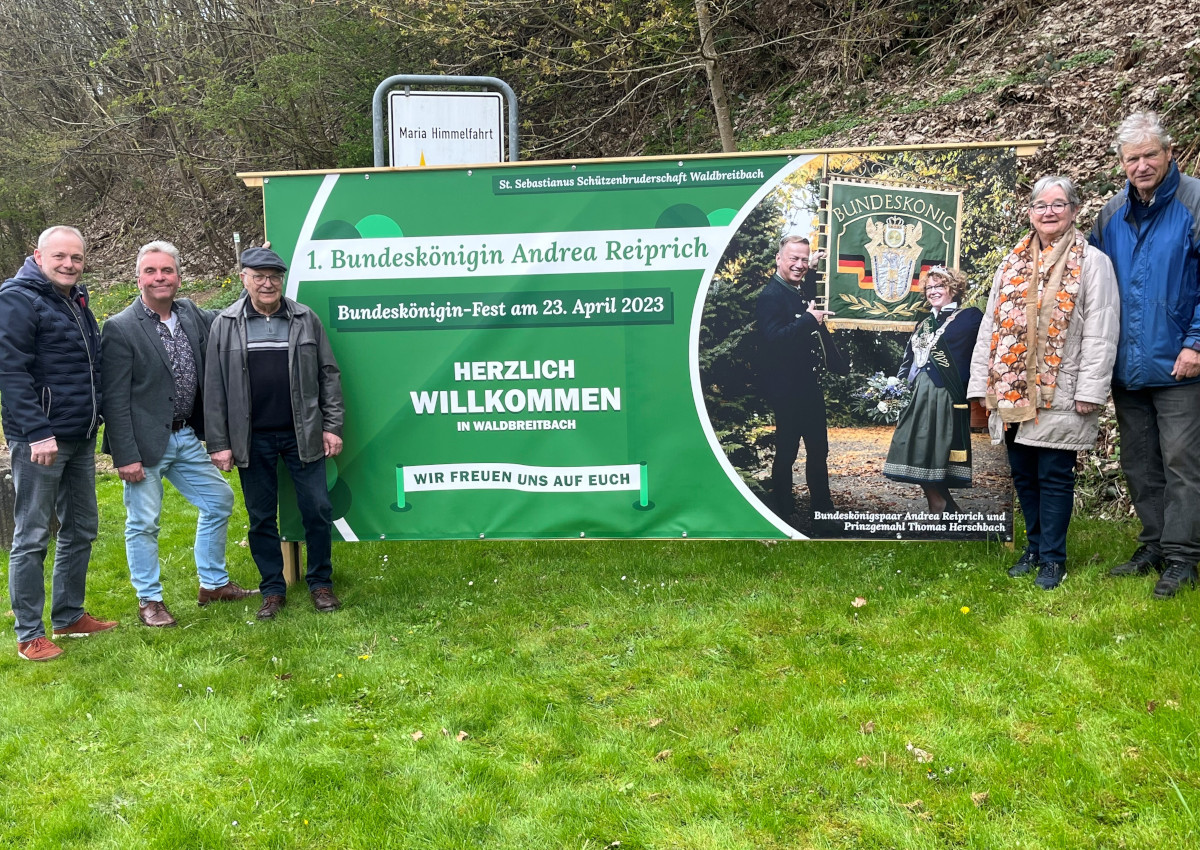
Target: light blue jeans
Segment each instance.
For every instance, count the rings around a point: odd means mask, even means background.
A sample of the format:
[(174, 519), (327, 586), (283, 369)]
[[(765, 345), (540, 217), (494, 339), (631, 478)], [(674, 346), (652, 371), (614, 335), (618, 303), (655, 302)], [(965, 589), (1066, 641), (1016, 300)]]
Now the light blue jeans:
[(55, 464), (44, 466), (31, 463), (30, 443), (13, 441), (9, 444), (15, 493), (14, 512), (15, 529), (9, 564), (9, 587), (18, 641), (25, 642), (45, 635), (44, 616), (45, 597), (44, 564), (49, 542), (50, 518), (56, 512), (60, 524), (53, 566), (51, 620), (54, 629), (64, 629), (83, 617), (86, 575), (93, 541), (97, 538), (98, 518), (95, 484), (95, 442), (93, 438), (79, 441), (58, 440), (58, 452)]
[(194, 547), (194, 556), (201, 587), (214, 590), (229, 582), (225, 554), (228, 525), (234, 501), (231, 487), (212, 463), (206, 450), (191, 427), (185, 427), (170, 436), (164, 455), (157, 464), (144, 466), (145, 478), (141, 482), (124, 484), (124, 502), (127, 513), (125, 536), (127, 557), (132, 584), (140, 600), (162, 601), (158, 541), (163, 495), (163, 479), (169, 480), (183, 496), (199, 510)]

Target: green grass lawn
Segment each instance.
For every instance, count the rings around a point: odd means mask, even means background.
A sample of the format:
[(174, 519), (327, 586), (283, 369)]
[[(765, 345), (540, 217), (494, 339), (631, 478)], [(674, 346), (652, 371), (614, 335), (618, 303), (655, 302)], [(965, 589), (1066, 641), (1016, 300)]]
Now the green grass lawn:
[[(63, 644), (67, 654), (46, 665), (21, 661), (11, 636), (0, 657), (0, 846), (26, 848), (684, 848), (1187, 847), (1200, 838), (1200, 765), (1197, 728), (1200, 593), (1154, 602), (1151, 579), (1109, 580), (1104, 569), (1133, 550), (1133, 527), (1081, 518), (1073, 525), (1071, 575), (1055, 593), (1004, 576), (1013, 553), (988, 544), (761, 544), (752, 542), (364, 543), (335, 546), (335, 583), (346, 607), (335, 615), (317, 615), (300, 587), (276, 622), (257, 623), (254, 604), (195, 606), (196, 582), (189, 547), (195, 513), (171, 489), (163, 534), (164, 585), (179, 628), (153, 631), (139, 625), (124, 563), (119, 480), (109, 474), (101, 480), (101, 534), (89, 578), (88, 609), (123, 622), (117, 631)], [(256, 583), (240, 511), (231, 526), (230, 571), (240, 583)], [(909, 744), (933, 755), (921, 763)]]

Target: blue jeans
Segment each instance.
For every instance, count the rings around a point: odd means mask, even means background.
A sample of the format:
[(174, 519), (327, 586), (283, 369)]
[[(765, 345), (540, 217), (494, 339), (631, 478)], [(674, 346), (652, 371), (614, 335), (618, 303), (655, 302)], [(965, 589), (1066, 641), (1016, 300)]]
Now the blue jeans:
[(132, 584), (140, 600), (162, 601), (158, 541), (163, 495), (163, 479), (168, 480), (199, 512), (194, 545), (194, 556), (201, 587), (214, 590), (229, 582), (225, 554), (228, 524), (234, 503), (232, 489), (214, 465), (192, 428), (186, 427), (170, 435), (165, 452), (157, 465), (143, 465), (145, 477), (141, 482), (124, 484), (124, 502), (127, 513), (125, 533), (127, 559)]
[(1066, 562), (1066, 538), (1073, 507), (1077, 451), (1023, 445), (1015, 442), (1018, 427), (1010, 427), (1006, 430), (1005, 437), (1012, 476), (1026, 526), (1027, 550), (1040, 562), (1062, 564)]
[(51, 515), (56, 512), (60, 524), (53, 567), (51, 619), (53, 629), (64, 629), (83, 617), (87, 566), (98, 529), (98, 512), (95, 485), (95, 442), (95, 438), (78, 441), (59, 440), (56, 460), (50, 467), (32, 463), (29, 442), (10, 442), (13, 482), (15, 491), (13, 544), (9, 562), (9, 588), (18, 642), (26, 642), (45, 635), (44, 617), (45, 597), (44, 563), (48, 548)]
[(1113, 392), (1121, 443), (1121, 464), (1128, 483), (1133, 504), (1143, 527), (1138, 542), (1158, 545), (1165, 557), (1196, 563), (1200, 558), (1200, 382), (1176, 386), (1129, 390), (1113, 386)]
[(263, 597), (286, 594), (286, 583), (283, 574), (283, 560), (277, 524), (278, 504), (278, 463), (281, 459), (291, 475), (304, 528), (307, 551), (306, 581), (310, 591), (322, 587), (332, 587), (331, 547), (332, 541), (332, 508), (328, 493), (324, 458), (308, 463), (300, 462), (295, 434), (290, 431), (251, 431), (248, 465), (238, 469), (249, 519), (248, 544), (262, 578), (260, 590)]

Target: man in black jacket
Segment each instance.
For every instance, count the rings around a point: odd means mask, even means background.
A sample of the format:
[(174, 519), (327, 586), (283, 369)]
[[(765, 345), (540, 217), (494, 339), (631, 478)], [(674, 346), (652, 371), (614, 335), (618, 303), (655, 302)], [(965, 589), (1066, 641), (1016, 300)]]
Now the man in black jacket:
[(320, 319), (312, 309), (283, 295), (286, 265), (280, 256), (265, 246), (248, 248), (241, 256), (244, 297), (216, 315), (210, 333), (204, 393), (208, 448), (213, 463), (224, 472), (237, 466), (249, 519), (248, 544), (261, 576), (262, 604), (256, 617), (273, 620), (286, 603), (286, 588), (277, 519), (279, 499), (277, 467), (282, 459), (292, 480), (305, 533), (308, 566), (306, 580), (315, 610), (327, 613), (342, 607), (332, 588), (332, 507), (328, 492), (325, 460), (341, 453), (344, 411), (339, 368)]
[(776, 513), (786, 520), (794, 509), (793, 486), (793, 466), (798, 456), (800, 441), (804, 439), (806, 475), (811, 509), (816, 512), (831, 512), (835, 510), (830, 493), (827, 462), (828, 442), (825, 405), (817, 371), (822, 367), (821, 334), (829, 334), (823, 323), (833, 313), (818, 308), (815, 295), (816, 272), (810, 268), (810, 242), (804, 238), (790, 234), (781, 240), (776, 258), (777, 272), (761, 291), (756, 304), (756, 319), (764, 356), (760, 369), (761, 388), (776, 417), (776, 450), (771, 477), (771, 489)]
[(97, 620), (84, 610), (86, 571), (98, 529), (98, 512), (95, 488), (95, 438), (101, 419), (99, 330), (79, 280), (85, 265), (85, 244), (81, 233), (73, 227), (54, 226), (41, 233), (35, 250), (15, 277), (0, 286), (0, 408), (11, 457), (14, 492), (14, 535), (9, 564), (9, 586), (20, 658), (47, 662), (63, 652), (47, 637), (43, 620), (45, 603), (44, 567), (52, 512), (56, 511), (60, 526), (54, 559), (51, 616), (54, 637), (83, 637), (118, 626), (116, 622)]
[(234, 502), (232, 489), (210, 460), (204, 444), (202, 389), (209, 328), (214, 316), (186, 299), (175, 299), (181, 283), (178, 250), (169, 242), (155, 241), (141, 247), (136, 260), (138, 299), (105, 323), (102, 339), (104, 416), (106, 424), (103, 450), (110, 454), (124, 486), (126, 554), (131, 577), (139, 602), (139, 620), (151, 627), (173, 626), (177, 622), (165, 606), (160, 578), (158, 537), (162, 508), (164, 478), (199, 510), (193, 553), (199, 578), (198, 605), (244, 599), (257, 591), (244, 589), (228, 578), (225, 553), (228, 524)]

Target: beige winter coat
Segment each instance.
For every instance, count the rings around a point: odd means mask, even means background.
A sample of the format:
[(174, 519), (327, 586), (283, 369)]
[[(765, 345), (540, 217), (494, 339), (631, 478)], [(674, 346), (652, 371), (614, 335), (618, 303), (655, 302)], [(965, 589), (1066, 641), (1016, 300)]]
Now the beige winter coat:
[[(1078, 451), (1092, 448), (1097, 438), (1099, 411), (1082, 416), (1075, 411), (1075, 401), (1090, 402), (1104, 406), (1108, 397), (1119, 333), (1119, 295), (1116, 277), (1110, 259), (1092, 245), (1086, 245), (1081, 270), (1081, 283), (1074, 312), (1068, 326), (1052, 408), (1038, 410), (1036, 419), (1020, 423), (1015, 442), (1025, 445)], [(972, 357), (967, 397), (983, 399), (987, 388), (987, 363), (990, 352), (995, 302), (1001, 279), (997, 270)], [(993, 445), (1003, 441), (1003, 426), (997, 411), (992, 411), (988, 422)]]

